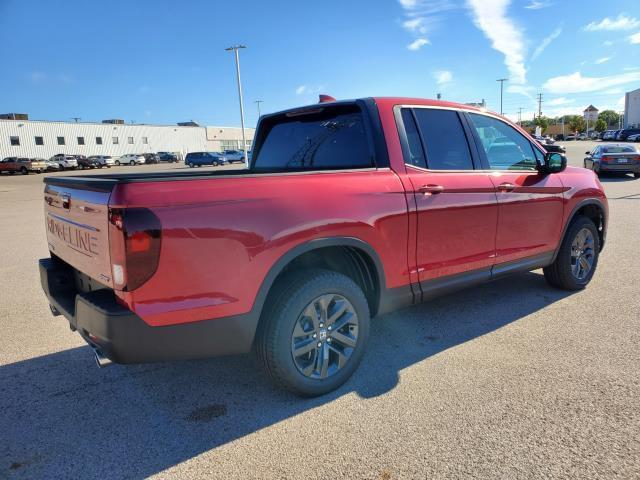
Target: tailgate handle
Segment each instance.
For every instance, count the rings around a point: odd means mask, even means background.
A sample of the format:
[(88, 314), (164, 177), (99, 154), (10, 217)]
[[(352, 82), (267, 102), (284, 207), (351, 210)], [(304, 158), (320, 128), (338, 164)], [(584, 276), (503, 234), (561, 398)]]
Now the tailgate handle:
[(443, 192), (445, 188), (441, 185), (427, 184), (429, 185), (424, 185), (418, 189), (418, 192), (422, 193), (426, 195), (431, 194), (438, 194)]

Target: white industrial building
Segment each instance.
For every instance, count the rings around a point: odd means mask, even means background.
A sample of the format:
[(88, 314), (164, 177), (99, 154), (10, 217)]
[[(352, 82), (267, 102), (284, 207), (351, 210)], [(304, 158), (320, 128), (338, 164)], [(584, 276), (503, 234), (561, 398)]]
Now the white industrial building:
[[(178, 153), (183, 156), (192, 151), (217, 151), (242, 148), (242, 132), (240, 128), (232, 127), (159, 125), (110, 123), (61, 122), (51, 121), (10, 120), (0, 119), (0, 158), (15, 156), (34, 158), (48, 158), (59, 153), (77, 155), (102, 155), (119, 156), (132, 153), (141, 153), (165, 151)], [(253, 128), (245, 128), (246, 149), (250, 150), (255, 131)]]
[(624, 128), (640, 128), (640, 88), (629, 92), (625, 93), (625, 103), (624, 124)]

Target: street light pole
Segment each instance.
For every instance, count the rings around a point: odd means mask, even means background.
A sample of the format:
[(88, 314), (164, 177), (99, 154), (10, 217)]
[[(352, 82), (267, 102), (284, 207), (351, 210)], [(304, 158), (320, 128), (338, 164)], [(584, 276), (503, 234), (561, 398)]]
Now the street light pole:
[(502, 78), (500, 79), (495, 80), (499, 82), (500, 82), (500, 114), (503, 115), (503, 85), (505, 81), (509, 81), (508, 80), (507, 78)]
[(244, 113), (242, 92), (240, 72), (239, 58), (239, 54), (238, 50), (247, 48), (243, 45), (236, 45), (224, 49), (227, 51), (234, 51), (235, 57), (236, 70), (237, 78), (237, 83), (239, 99), (241, 122), (242, 135), (244, 158), (245, 167), (248, 168), (248, 159), (246, 149), (245, 124), (244, 126)]

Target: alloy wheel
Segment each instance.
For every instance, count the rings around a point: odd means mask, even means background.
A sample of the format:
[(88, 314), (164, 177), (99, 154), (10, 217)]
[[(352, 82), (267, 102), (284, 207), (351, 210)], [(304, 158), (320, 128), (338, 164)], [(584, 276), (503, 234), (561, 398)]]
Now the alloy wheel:
[(333, 375), (346, 365), (357, 344), (358, 338), (358, 317), (351, 302), (341, 295), (335, 294), (324, 294), (311, 301), (297, 318), (292, 334), (291, 347), (292, 356), (298, 371), (308, 378), (317, 379), (324, 379)]
[(572, 243), (571, 250), (571, 271), (573, 276), (578, 280), (583, 280), (588, 276), (592, 269), (595, 258), (595, 240), (592, 231), (587, 228), (582, 228), (576, 235)]

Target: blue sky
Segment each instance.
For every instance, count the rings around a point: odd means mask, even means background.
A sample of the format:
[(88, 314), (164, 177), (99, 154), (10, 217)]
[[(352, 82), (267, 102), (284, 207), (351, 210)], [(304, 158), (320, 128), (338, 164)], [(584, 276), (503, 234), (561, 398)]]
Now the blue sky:
[(554, 115), (578, 112), (590, 103), (599, 108), (622, 110), (623, 92), (640, 87), (640, 13), (637, 0), (594, 1), (590, 0), (434, 0), (216, 1), (64, 1), (0, 0), (0, 13), (2, 73), (0, 77), (0, 112), (28, 112), (32, 118), (67, 120), (74, 116), (90, 122), (115, 117), (139, 123), (173, 123), (192, 119), (208, 125), (239, 125), (233, 56), (223, 48), (239, 42), (249, 47), (240, 53), (248, 125), (254, 125), (258, 116), (254, 100), (263, 100), (263, 113), (315, 102), (320, 91), (342, 99), (366, 96), (413, 96), (434, 98), (439, 91), (445, 99), (463, 102), (486, 100), (490, 108), (499, 111), (499, 78), (510, 78), (505, 85), (504, 112), (515, 119), (520, 108), (528, 119), (536, 108), (535, 95), (543, 93), (543, 114)]

